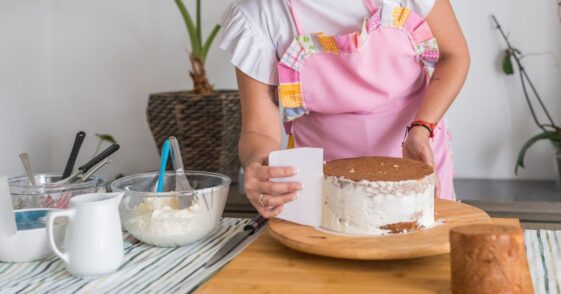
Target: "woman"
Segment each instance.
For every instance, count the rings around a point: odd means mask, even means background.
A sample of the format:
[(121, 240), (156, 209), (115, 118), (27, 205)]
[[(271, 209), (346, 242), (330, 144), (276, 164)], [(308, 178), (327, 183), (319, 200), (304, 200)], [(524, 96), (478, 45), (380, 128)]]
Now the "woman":
[[(380, 155), (385, 156), (401, 156), (422, 161), (436, 168), (439, 180), (435, 195), (447, 199), (454, 199), (452, 159), (448, 145), (450, 139), (443, 117), (463, 85), (469, 65), (468, 47), (448, 0), (236, 0), (225, 14), (224, 35), (221, 47), (232, 53), (242, 102), (243, 124), (239, 146), (241, 159), (245, 172), (245, 190), (250, 201), (264, 217), (273, 217), (281, 212), (285, 204), (295, 199), (302, 187), (299, 183), (274, 183), (270, 179), (293, 176), (297, 171), (289, 167), (267, 167), (267, 158), (270, 152), (281, 148), (281, 116), (289, 139), (289, 145), (300, 147), (323, 147), (326, 160), (349, 157)], [(283, 115), (279, 115), (279, 96)]]

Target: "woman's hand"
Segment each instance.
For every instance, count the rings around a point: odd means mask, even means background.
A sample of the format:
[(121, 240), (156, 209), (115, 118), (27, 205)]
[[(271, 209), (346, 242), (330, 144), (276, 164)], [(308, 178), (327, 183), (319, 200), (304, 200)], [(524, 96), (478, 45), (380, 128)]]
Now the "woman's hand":
[(270, 218), (275, 216), (282, 212), (285, 204), (298, 198), (298, 191), (302, 190), (302, 184), (294, 182), (280, 183), (270, 181), (270, 179), (277, 178), (283, 178), (292, 176), (296, 174), (296, 169), (289, 167), (271, 167), (255, 162), (245, 167), (244, 184), (247, 197), (263, 218)]
[[(436, 174), (436, 169), (434, 157), (432, 149), (429, 143), (429, 131), (421, 127), (413, 127), (410, 131), (406, 140), (403, 147), (403, 157), (406, 158), (421, 161), (429, 165), (434, 168)], [(440, 185), (438, 177), (436, 177), (435, 196), (437, 199), (440, 195)]]

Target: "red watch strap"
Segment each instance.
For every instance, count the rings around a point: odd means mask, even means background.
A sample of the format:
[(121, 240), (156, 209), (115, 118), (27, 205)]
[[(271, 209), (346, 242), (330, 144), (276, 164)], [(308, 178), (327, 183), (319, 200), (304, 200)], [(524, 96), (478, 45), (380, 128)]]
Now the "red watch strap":
[(436, 127), (436, 124), (427, 122), (422, 120), (414, 120), (410, 125), (406, 127), (406, 130), (402, 144), (403, 147), (409, 133), (412, 128), (417, 127), (422, 127), (428, 130), (429, 132), (429, 137), (432, 138), (434, 137), (434, 131)]

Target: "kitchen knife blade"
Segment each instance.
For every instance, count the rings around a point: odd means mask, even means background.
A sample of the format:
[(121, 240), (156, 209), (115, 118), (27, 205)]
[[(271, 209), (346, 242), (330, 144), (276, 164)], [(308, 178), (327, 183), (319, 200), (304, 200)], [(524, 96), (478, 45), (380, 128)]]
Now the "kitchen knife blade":
[(230, 253), (233, 250), (243, 241), (249, 236), (253, 234), (262, 226), (268, 221), (268, 220), (259, 215), (254, 218), (246, 225), (244, 226), (243, 230), (235, 235), (230, 240), (225, 243), (225, 245), (216, 252), (205, 265), (205, 267), (210, 267)]

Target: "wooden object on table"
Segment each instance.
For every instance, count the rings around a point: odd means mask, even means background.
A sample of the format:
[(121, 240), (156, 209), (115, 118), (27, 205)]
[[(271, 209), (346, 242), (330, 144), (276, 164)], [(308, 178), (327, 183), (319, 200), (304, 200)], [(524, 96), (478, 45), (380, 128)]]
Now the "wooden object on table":
[[(428, 294), (433, 293), (444, 294), (451, 293), (450, 270), (450, 255), (441, 255), (433, 257), (404, 260), (380, 261), (352, 260), (329, 258), (304, 253), (290, 249), (277, 242), (265, 231), (244, 251), (198, 289), (198, 293), (328, 293), (357, 293)], [(517, 219), (492, 219), (490, 223), (520, 226)], [(526, 278), (530, 281), (530, 275)]]
[(523, 230), (519, 227), (514, 226), (494, 225), (472, 225), (456, 227), (450, 231), (452, 288), (453, 293), (458, 294), (478, 293), (483, 294), (508, 293), (516, 294), (533, 293), (532, 284), (528, 282), (529, 269), (524, 244), (524, 237)]
[(278, 219), (270, 219), (268, 228), (271, 235), (284, 245), (296, 250), (318, 255), (341, 258), (371, 260), (383, 260), (416, 258), (450, 253), (449, 233), (450, 229), (459, 225), (478, 223), (489, 223), (490, 218), (483, 210), (458, 202), (438, 199), (435, 203), (435, 210), (436, 220), (443, 223), (430, 228), (418, 230), (410, 233), (371, 237), (340, 235), (327, 233), (308, 226), (304, 226)]

